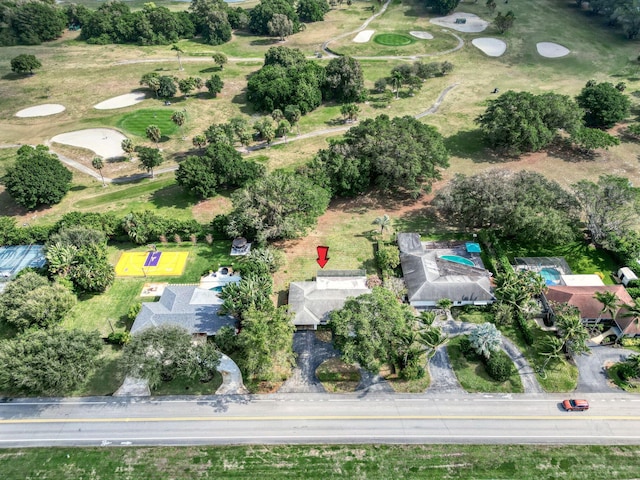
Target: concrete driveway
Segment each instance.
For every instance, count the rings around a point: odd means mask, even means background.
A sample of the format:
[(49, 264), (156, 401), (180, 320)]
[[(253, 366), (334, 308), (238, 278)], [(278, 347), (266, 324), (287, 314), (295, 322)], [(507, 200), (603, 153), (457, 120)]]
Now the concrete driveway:
[(578, 384), (575, 391), (581, 393), (590, 393), (597, 392), (608, 393), (622, 390), (609, 381), (604, 367), (607, 364), (620, 362), (626, 359), (630, 355), (636, 352), (622, 348), (598, 345), (589, 342), (591, 353), (590, 355), (580, 355), (575, 358), (576, 363), (579, 371)]

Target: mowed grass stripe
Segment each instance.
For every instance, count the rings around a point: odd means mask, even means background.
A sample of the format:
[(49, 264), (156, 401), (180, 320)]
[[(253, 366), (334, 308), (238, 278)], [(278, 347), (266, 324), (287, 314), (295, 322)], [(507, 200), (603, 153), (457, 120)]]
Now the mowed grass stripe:
[(462, 445), (357, 445), (275, 445), (167, 447), (151, 447), (25, 448), (0, 450), (0, 468), (5, 479), (45, 478), (49, 480), (65, 480), (72, 478), (192, 479), (198, 478), (253, 479), (325, 479), (339, 478), (362, 479), (418, 478), (477, 479), (506, 479), (533, 480), (557, 478), (567, 479), (606, 478), (612, 480), (640, 477), (640, 463), (636, 461), (638, 446), (600, 446)]
[(170, 119), (175, 110), (169, 109), (142, 109), (123, 115), (117, 123), (117, 127), (121, 128), (129, 133), (143, 137), (146, 137), (146, 130), (148, 126), (153, 125), (157, 126), (163, 136), (170, 135), (174, 133), (178, 128), (176, 124)]
[(83, 199), (74, 203), (74, 208), (79, 209), (97, 207), (95, 206), (105, 205), (124, 200), (137, 198), (143, 195), (152, 193), (163, 188), (168, 187), (176, 183), (174, 178), (164, 179), (144, 182), (136, 185), (123, 187), (119, 190)]

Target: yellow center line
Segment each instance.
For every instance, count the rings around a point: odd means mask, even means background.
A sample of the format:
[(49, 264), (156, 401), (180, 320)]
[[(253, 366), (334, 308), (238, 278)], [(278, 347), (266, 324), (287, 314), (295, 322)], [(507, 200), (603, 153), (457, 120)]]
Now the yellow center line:
[(541, 420), (568, 421), (580, 420), (595, 421), (611, 420), (640, 421), (640, 416), (602, 415), (570, 414), (566, 415), (545, 415), (537, 416), (533, 415), (523, 416), (495, 415), (482, 416), (466, 415), (371, 415), (349, 416), (250, 416), (242, 417), (238, 416), (220, 417), (205, 416), (193, 417), (149, 417), (97, 418), (36, 418), (14, 419), (0, 419), (0, 424), (27, 424), (50, 423), (124, 423), (137, 422), (141, 423), (154, 422), (208, 422), (277, 421), (297, 421), (384, 420), (530, 420), (534, 421)]

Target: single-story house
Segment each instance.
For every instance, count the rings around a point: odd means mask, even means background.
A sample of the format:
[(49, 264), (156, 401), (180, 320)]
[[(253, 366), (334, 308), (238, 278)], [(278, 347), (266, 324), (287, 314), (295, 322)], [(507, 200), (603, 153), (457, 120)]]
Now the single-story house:
[(366, 275), (364, 270), (344, 271), (323, 271), (317, 271), (316, 280), (310, 281), (291, 282), (289, 290), (288, 302), (290, 310), (294, 314), (293, 323), (299, 329), (317, 329), (318, 325), (325, 325), (329, 320), (329, 315), (332, 311), (342, 308), (348, 298), (370, 293), (371, 291), (366, 284)]
[[(627, 311), (623, 305), (633, 304), (633, 300), (623, 285), (585, 286), (570, 286), (559, 285), (555, 286), (548, 286), (543, 295), (543, 302), (553, 315), (553, 303), (566, 303), (575, 307), (579, 310), (583, 323), (594, 324), (603, 321), (613, 321), (617, 327), (618, 336), (640, 336), (640, 325), (637, 318), (627, 316)], [(595, 298), (596, 292), (614, 292), (621, 307), (613, 319), (609, 311), (602, 312), (603, 304)]]
[(469, 251), (464, 242), (442, 244), (421, 242), (420, 237), (417, 233), (400, 233), (397, 238), (400, 254), (401, 266), (407, 290), (408, 302), (415, 307), (435, 307), (440, 299), (450, 299), (454, 306), (467, 305), (486, 305), (495, 302), (490, 279), (491, 273), (485, 269), (478, 251)]
[(164, 290), (158, 302), (143, 302), (142, 307), (131, 328), (131, 333), (135, 334), (149, 327), (165, 325), (174, 325), (181, 326), (188, 330), (191, 334), (213, 336), (223, 327), (227, 326), (236, 327), (236, 319), (232, 316), (218, 314), (223, 300), (218, 296), (217, 291), (199, 287), (195, 285), (167, 285)]

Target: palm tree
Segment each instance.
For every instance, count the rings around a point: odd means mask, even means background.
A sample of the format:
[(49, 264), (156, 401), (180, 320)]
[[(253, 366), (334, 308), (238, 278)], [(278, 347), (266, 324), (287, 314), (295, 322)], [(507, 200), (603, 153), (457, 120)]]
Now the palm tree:
[(131, 160), (132, 156), (132, 154), (135, 150), (133, 143), (130, 139), (126, 138), (122, 140), (121, 145), (122, 150), (126, 152), (129, 156), (129, 160)]
[(439, 347), (447, 342), (448, 336), (442, 332), (441, 328), (430, 327), (419, 332), (418, 341), (421, 344), (425, 347), (425, 351), (427, 355), (427, 359), (432, 358), (436, 351), (438, 347)]
[(491, 323), (487, 322), (476, 327), (469, 336), (469, 340), (471, 345), (478, 354), (488, 359), (490, 358), (492, 352), (497, 351), (500, 347), (502, 340), (501, 332)]
[(439, 300), (438, 299), (436, 306), (441, 309), (444, 310), (447, 317), (448, 319), (450, 312), (450, 310), (453, 305), (453, 301), (451, 299), (447, 298), (443, 298)]
[(434, 311), (433, 310), (425, 311), (420, 312), (419, 319), (419, 320), (423, 325), (427, 326), (431, 326), (435, 320), (437, 316), (435, 311), (434, 313)]
[(182, 136), (182, 127), (184, 124), (186, 120), (186, 115), (185, 110), (181, 111), (174, 111), (171, 117), (172, 122), (176, 124), (180, 129), (181, 135), (184, 140), (184, 136)]
[(378, 217), (372, 222), (372, 224), (380, 226), (380, 234), (382, 234), (386, 228), (387, 230), (390, 228), (391, 222), (390, 217), (386, 214), (382, 215), (384, 216)]
[(46, 248), (46, 252), (45, 256), (49, 266), (49, 271), (52, 273), (61, 275), (63, 277), (67, 276), (71, 267), (76, 261), (76, 255), (78, 250), (76, 246), (72, 244), (64, 244), (55, 242), (53, 245), (48, 245)]
[(156, 146), (161, 138), (161, 132), (159, 128), (155, 125), (149, 125), (146, 129), (146, 134), (147, 138), (155, 142)]
[(171, 50), (176, 52), (179, 63), (179, 70), (182, 71), (183, 69), (183, 67), (181, 61), (181, 54), (184, 53), (183, 51), (178, 45), (174, 44), (173, 44), (171, 48)]
[(103, 187), (107, 187), (106, 186), (102, 172), (103, 166), (104, 168), (104, 163), (102, 159), (99, 157), (94, 157), (92, 160), (92, 167), (99, 171), (102, 180), (103, 186)]
[(625, 317), (636, 317), (636, 318), (640, 317), (640, 299), (634, 299), (634, 300), (633, 304), (629, 305), (624, 305), (626, 312), (622, 315)]
[(568, 353), (573, 354), (587, 353), (589, 350), (587, 344), (590, 335), (581, 320), (579, 312), (576, 307), (573, 307), (566, 304), (561, 304), (554, 308), (556, 317), (555, 322), (558, 329), (558, 333)]
[(593, 297), (603, 305), (602, 309), (599, 316), (598, 321), (599, 322), (603, 313), (609, 312), (611, 316), (612, 320), (614, 320), (620, 307), (619, 300), (615, 293), (611, 291), (605, 291), (601, 292), (595, 292), (594, 297)]
[(391, 78), (393, 83), (394, 83), (396, 90), (396, 99), (399, 98), (399, 91), (400, 87), (404, 81), (404, 77), (402, 73), (402, 72), (396, 70), (392, 72)]

